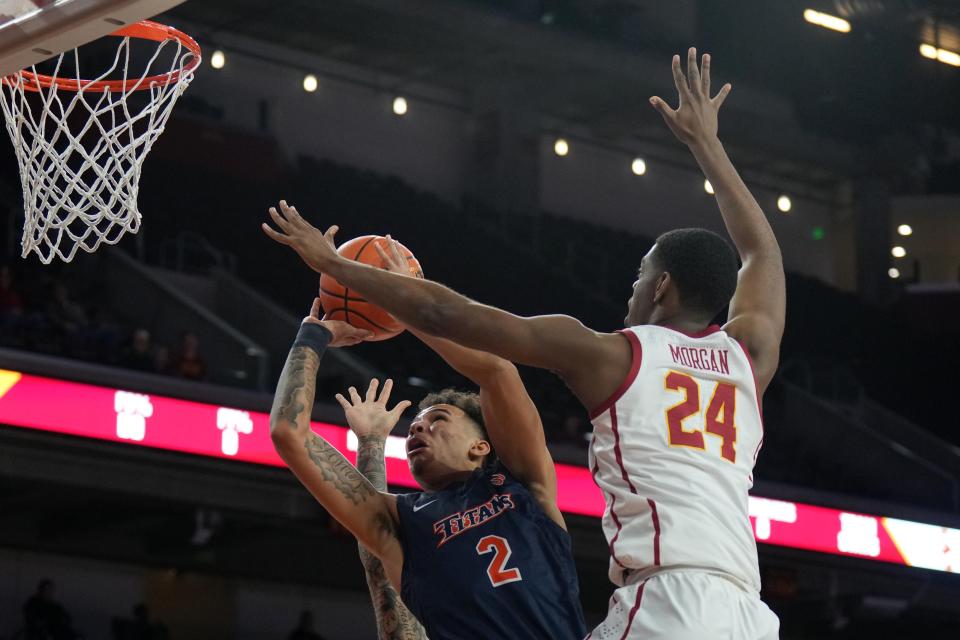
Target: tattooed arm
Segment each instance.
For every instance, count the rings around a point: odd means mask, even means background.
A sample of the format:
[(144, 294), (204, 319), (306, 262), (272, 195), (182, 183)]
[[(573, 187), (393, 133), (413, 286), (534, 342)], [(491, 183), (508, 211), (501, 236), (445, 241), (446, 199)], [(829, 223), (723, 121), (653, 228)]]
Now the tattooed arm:
[(311, 314), (305, 319), (296, 343), (289, 353), (276, 390), (270, 421), (271, 437), (278, 453), (291, 470), (327, 511), (352, 533), (357, 539), (382, 560), (387, 574), (392, 581), (398, 581), (402, 564), (402, 551), (397, 534), (397, 517), (395, 496), (377, 491), (331, 444), (310, 430), (310, 416), (313, 406), (317, 370), (325, 343), (321, 326), (332, 334), (325, 339), (333, 346), (343, 346), (357, 342), (364, 337), (362, 332), (344, 323), (318, 320), (319, 301), (315, 301)]
[[(336, 397), (344, 409), (348, 423), (359, 439), (357, 466), (359, 470), (377, 490), (385, 492), (387, 488), (384, 452), (386, 439), (405, 409), (410, 406), (410, 401), (401, 401), (389, 412), (386, 407), (393, 384), (392, 380), (386, 380), (378, 398), (379, 380), (372, 379), (363, 401), (354, 386), (349, 389), (350, 402), (339, 393)], [(380, 560), (359, 543), (359, 555), (365, 570), (367, 582), (374, 608), (380, 640), (426, 640), (426, 634), (416, 619), (403, 604), (397, 592), (387, 579), (383, 565)]]

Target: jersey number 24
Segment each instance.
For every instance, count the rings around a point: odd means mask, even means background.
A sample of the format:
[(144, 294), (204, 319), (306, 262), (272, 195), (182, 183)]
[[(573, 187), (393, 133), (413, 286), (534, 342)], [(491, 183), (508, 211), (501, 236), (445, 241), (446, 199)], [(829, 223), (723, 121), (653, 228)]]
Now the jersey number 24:
[(684, 394), (683, 400), (665, 411), (670, 446), (682, 446), (704, 450), (705, 446), (704, 432), (721, 438), (721, 458), (736, 463), (736, 443), (737, 433), (734, 418), (736, 403), (736, 386), (728, 383), (718, 382), (704, 412), (704, 431), (684, 428), (684, 421), (701, 412), (700, 385), (696, 379), (687, 374), (671, 371), (665, 376), (664, 389)]

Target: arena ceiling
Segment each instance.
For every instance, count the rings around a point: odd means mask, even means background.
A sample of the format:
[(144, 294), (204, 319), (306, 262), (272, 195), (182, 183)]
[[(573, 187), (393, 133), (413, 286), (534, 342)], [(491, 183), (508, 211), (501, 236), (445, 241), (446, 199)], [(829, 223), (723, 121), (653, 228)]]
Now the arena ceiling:
[[(637, 116), (648, 96), (672, 92), (665, 64), (671, 54), (694, 42), (714, 52), (717, 69), (740, 88), (739, 107), (732, 99), (725, 128), (749, 153), (748, 165), (762, 166), (769, 173), (800, 177), (808, 183), (830, 185), (839, 174), (855, 174), (860, 161), (855, 148), (869, 148), (869, 157), (876, 159), (876, 145), (900, 137), (918, 138), (923, 127), (960, 129), (960, 69), (922, 59), (916, 47), (933, 33), (943, 46), (960, 40), (960, 4), (933, 0), (742, 1), (718, 2), (687, 0), (665, 4), (638, 0), (554, 3), (508, 2), (501, 0), (290, 0), (282, 3), (257, 0), (203, 0), (183, 3), (170, 15), (207, 27), (197, 38), (214, 43), (219, 33), (228, 32), (296, 48), (337, 61), (383, 72), (399, 87), (429, 83), (467, 96), (492, 84), (508, 85), (516, 98), (556, 121), (580, 125), (602, 141), (668, 140), (658, 122)], [(804, 23), (802, 9), (810, 5), (848, 16), (857, 27), (843, 36)], [(579, 7), (591, 7), (584, 23), (546, 24), (544, 6)], [(626, 17), (618, 38), (596, 30), (598, 8)], [(772, 116), (768, 127), (756, 112), (775, 113), (787, 108), (796, 126), (781, 127)]]

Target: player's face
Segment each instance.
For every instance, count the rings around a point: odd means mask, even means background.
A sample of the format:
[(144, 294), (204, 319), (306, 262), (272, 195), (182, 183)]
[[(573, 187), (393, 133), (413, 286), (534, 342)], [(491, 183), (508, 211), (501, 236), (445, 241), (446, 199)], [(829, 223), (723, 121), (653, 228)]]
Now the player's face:
[(624, 321), (626, 327), (648, 324), (654, 310), (657, 285), (659, 274), (655, 268), (653, 256), (656, 246), (655, 244), (642, 259), (633, 288), (632, 295), (628, 302), (628, 311)]
[(480, 437), (471, 419), (458, 406), (439, 404), (423, 409), (411, 423), (406, 443), (408, 463), (414, 477), (425, 489), (441, 489), (448, 482), (452, 475), (477, 468), (479, 461), (490, 451), (489, 444)]

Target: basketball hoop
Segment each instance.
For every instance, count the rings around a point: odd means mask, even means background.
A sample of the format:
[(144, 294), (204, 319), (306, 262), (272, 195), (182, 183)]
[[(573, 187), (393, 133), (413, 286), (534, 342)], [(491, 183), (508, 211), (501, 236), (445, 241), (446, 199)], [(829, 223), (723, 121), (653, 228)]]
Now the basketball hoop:
[[(79, 249), (93, 253), (101, 243), (116, 244), (125, 232), (137, 233), (142, 218), (136, 203), (142, 162), (162, 131), (177, 99), (187, 89), (201, 60), (201, 49), (192, 38), (173, 28), (146, 20), (126, 26), (110, 35), (122, 38), (110, 66), (93, 80), (81, 79), (78, 49), (58, 55), (51, 76), (38, 73), (35, 66), (0, 79), (0, 102), (19, 163), (26, 218), (21, 242), (23, 258), (34, 250), (45, 265), (57, 257), (68, 263)], [(159, 43), (140, 75), (129, 72), (131, 38)], [(76, 77), (66, 72), (64, 59), (72, 59)], [(173, 56), (170, 63), (157, 62), (163, 51)], [(146, 104), (133, 104), (137, 94)], [(122, 75), (121, 79), (109, 79), (111, 74)]]

